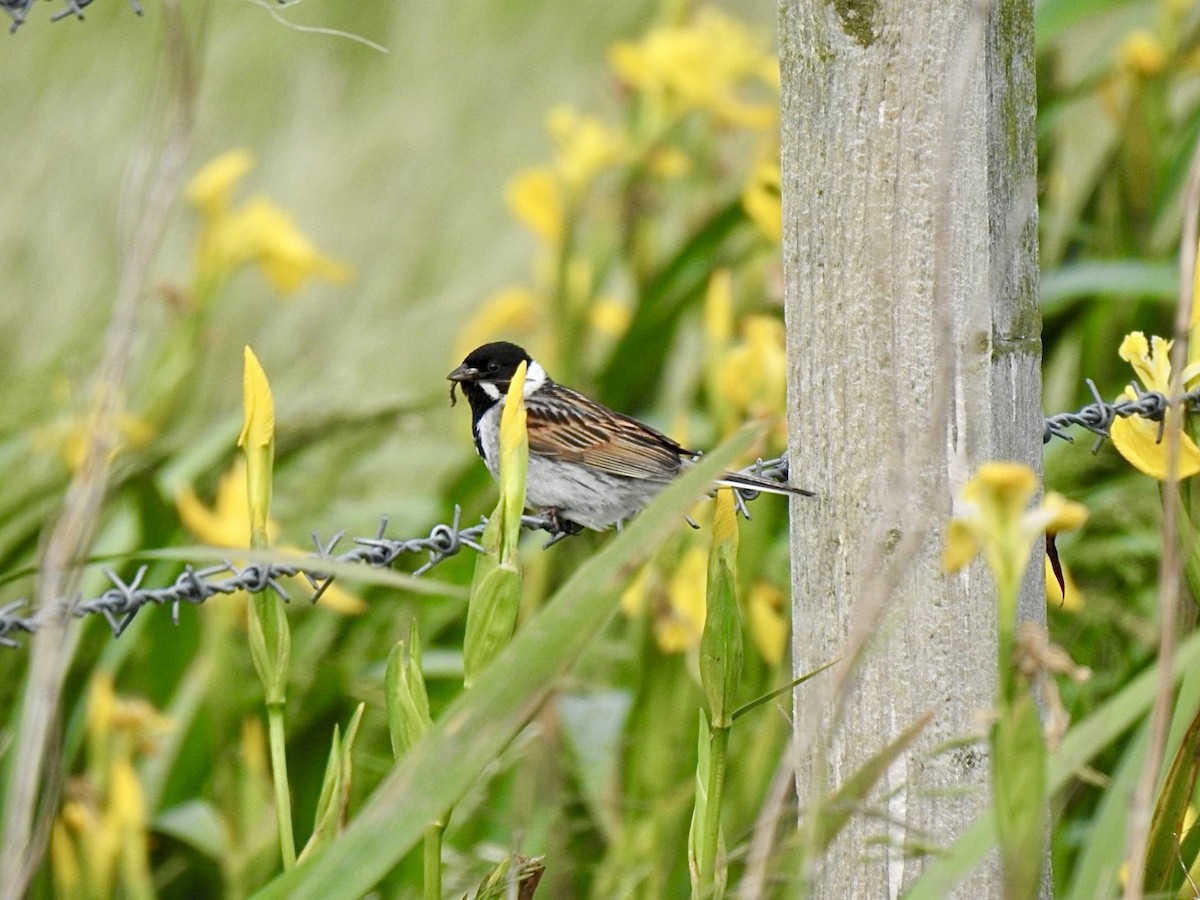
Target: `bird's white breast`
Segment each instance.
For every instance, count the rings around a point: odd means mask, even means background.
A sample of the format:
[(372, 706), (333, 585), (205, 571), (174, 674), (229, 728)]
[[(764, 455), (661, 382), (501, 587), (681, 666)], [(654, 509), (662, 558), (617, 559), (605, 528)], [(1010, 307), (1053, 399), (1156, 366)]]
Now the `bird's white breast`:
[(499, 477), (499, 430), (503, 401), (501, 400), (486, 411), (479, 419), (476, 425), (478, 441), (483, 453), (485, 464), (495, 479)]

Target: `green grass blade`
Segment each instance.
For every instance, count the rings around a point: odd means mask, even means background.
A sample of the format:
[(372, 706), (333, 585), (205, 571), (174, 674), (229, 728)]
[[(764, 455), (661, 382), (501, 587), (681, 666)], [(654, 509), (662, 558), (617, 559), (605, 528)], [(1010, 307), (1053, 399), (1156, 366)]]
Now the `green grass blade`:
[(1148, 894), (1163, 893), (1173, 886), (1177, 889), (1183, 878), (1176, 849), (1184, 834), (1184, 821), (1200, 769), (1200, 715), (1191, 723), (1169, 769), (1156, 803), (1148, 847), (1144, 887)]
[(831, 796), (824, 800), (813, 824), (814, 829), (812, 845), (818, 853), (824, 852), (836, 837), (853, 813), (862, 806), (871, 789), (897, 757), (907, 749), (933, 718), (933, 713), (929, 712), (917, 719), (889, 744), (869, 759), (850, 776)]
[(735, 711), (732, 716), (734, 721), (749, 712), (780, 695), (790, 691), (819, 674), (825, 671), (840, 661), (842, 657), (836, 657), (786, 684), (750, 701)]

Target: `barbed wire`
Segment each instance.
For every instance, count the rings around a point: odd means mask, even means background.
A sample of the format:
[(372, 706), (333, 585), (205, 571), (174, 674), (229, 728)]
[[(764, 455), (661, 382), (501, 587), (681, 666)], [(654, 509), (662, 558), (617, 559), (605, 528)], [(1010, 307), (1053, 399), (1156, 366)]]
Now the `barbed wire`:
[[(330, 563), (355, 564), (388, 569), (403, 557), (427, 553), (427, 560), (412, 573), (418, 578), (466, 547), (478, 552), (486, 521), (462, 528), (458, 506), (450, 523), (437, 524), (425, 536), (402, 539), (386, 538), (386, 516), (373, 537), (355, 537), (352, 549), (335, 556), (336, 547), (345, 537), (341, 531), (324, 543), (313, 533), (315, 552), (290, 562), (252, 562), (240, 566), (229, 560), (201, 569), (188, 563), (172, 585), (158, 589), (141, 586), (148, 569), (143, 564), (128, 584), (109, 567), (101, 570), (112, 586), (96, 597), (69, 604), (64, 602), (23, 617), (20, 613), (28, 601), (19, 599), (0, 608), (0, 647), (19, 647), (18, 636), (34, 633), (50, 616), (68, 613), (76, 618), (99, 614), (106, 619), (115, 637), (120, 635), (146, 606), (170, 606), (176, 623), (182, 604), (199, 605), (212, 597), (243, 591), (254, 593), (272, 589), (286, 600), (288, 596), (278, 581), (298, 576), (306, 578), (315, 593), (311, 599), (314, 604), (334, 580), (322, 567)], [(1136, 397), (1109, 403), (1102, 398), (1090, 378), (1086, 383), (1094, 401), (1077, 411), (1056, 414), (1044, 418), (1043, 443), (1055, 437), (1074, 442), (1067, 429), (1077, 425), (1099, 436), (1094, 451), (1107, 436), (1114, 419), (1136, 416), (1162, 424), (1169, 404), (1163, 393), (1142, 391), (1137, 384), (1130, 385)], [(788, 481), (788, 464), (786, 456), (757, 462), (737, 473), (781, 483)], [(522, 516), (522, 529), (551, 531), (547, 547), (571, 535), (555, 529), (555, 522), (546, 516)], [(748, 518), (747, 503), (759, 495), (754, 490), (739, 488), (733, 492), (739, 511)], [(1200, 410), (1200, 387), (1184, 395), (1181, 401), (1193, 410)]]
[[(24, 598), (0, 607), (0, 647), (19, 647), (18, 636), (36, 632), (51, 616), (69, 613), (74, 619), (97, 614), (105, 617), (115, 637), (123, 634), (138, 612), (148, 606), (170, 606), (176, 623), (182, 604), (198, 605), (215, 596), (244, 591), (255, 593), (272, 589), (287, 601), (288, 597), (279, 580), (300, 576), (308, 581), (314, 592), (310, 602), (315, 603), (334, 580), (326, 570), (327, 563), (360, 564), (376, 568), (389, 568), (400, 558), (417, 554), (428, 554), (426, 561), (412, 573), (418, 578), (445, 560), (458, 554), (465, 546), (479, 553), (486, 520), (465, 528), (460, 523), (461, 512), (457, 505), (451, 523), (435, 525), (426, 536), (403, 539), (386, 538), (387, 518), (383, 518), (374, 537), (353, 537), (354, 548), (335, 556), (334, 551), (345, 535), (341, 531), (324, 543), (313, 533), (314, 553), (288, 562), (252, 562), (239, 566), (230, 560), (200, 569), (188, 563), (172, 585), (158, 589), (141, 586), (149, 567), (142, 565), (128, 584), (108, 566), (101, 570), (111, 586), (98, 596), (71, 604), (63, 602), (23, 617), (19, 612), (28, 604)], [(787, 460), (783, 457), (757, 462), (738, 473), (776, 482), (786, 483), (788, 474)], [(547, 516), (523, 515), (521, 526), (526, 531), (546, 530), (552, 534), (547, 547), (571, 535), (556, 528), (556, 522)], [(737, 487), (733, 495), (741, 513), (749, 518), (746, 503), (759, 495), (757, 491)]]
[[(1076, 412), (1065, 412), (1046, 417), (1044, 421), (1043, 443), (1048, 443), (1054, 436), (1073, 443), (1073, 439), (1066, 431), (1066, 427), (1078, 425), (1097, 435), (1098, 439), (1093, 448), (1093, 453), (1109, 435), (1110, 428), (1115, 419), (1136, 416), (1157, 422), (1161, 425), (1159, 437), (1161, 441), (1165, 413), (1170, 404), (1163, 393), (1145, 391), (1135, 382), (1128, 385), (1136, 397), (1129, 399), (1123, 399), (1111, 403), (1103, 400), (1094, 382), (1090, 379), (1084, 380), (1094, 401)], [(1194, 411), (1200, 409), (1200, 386), (1184, 394), (1180, 400), (1187, 408)]]
[[(12, 21), (10, 28), (10, 33), (14, 33), (25, 21), (27, 15), (36, 0), (0, 0), (0, 6), (9, 14)], [(68, 17), (84, 18), (83, 11), (94, 0), (64, 0), (64, 7), (51, 16), (51, 21), (55, 22)], [(143, 12), (138, 0), (129, 0), (130, 6), (137, 15), (141, 16)]]

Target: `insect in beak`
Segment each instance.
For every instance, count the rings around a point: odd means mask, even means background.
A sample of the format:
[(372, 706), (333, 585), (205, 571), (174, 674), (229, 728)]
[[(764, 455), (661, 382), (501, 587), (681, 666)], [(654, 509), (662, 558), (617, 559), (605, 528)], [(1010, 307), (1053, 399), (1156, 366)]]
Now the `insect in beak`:
[(446, 378), (451, 382), (450, 393), (450, 402), (452, 407), (455, 406), (457, 401), (456, 392), (457, 385), (462, 382), (478, 380), (479, 375), (479, 371), (472, 367), (468, 366), (464, 363), (451, 372)]

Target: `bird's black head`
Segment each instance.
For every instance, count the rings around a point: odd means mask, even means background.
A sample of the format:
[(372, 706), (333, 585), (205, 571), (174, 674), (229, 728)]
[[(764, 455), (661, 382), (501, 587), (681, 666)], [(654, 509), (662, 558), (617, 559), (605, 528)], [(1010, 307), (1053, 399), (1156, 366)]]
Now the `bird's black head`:
[(511, 379), (522, 361), (531, 367), (534, 361), (523, 348), (508, 342), (494, 342), (480, 346), (466, 356), (462, 364), (446, 377), (452, 382), (451, 399), (453, 405), (455, 387), (460, 384), (476, 415), (498, 400), (507, 392)]

